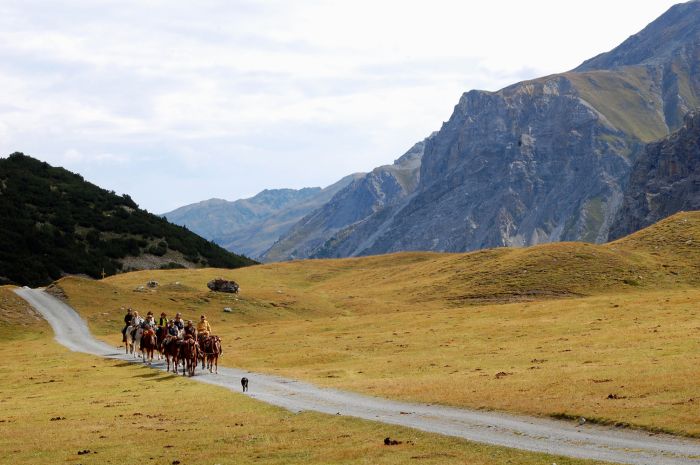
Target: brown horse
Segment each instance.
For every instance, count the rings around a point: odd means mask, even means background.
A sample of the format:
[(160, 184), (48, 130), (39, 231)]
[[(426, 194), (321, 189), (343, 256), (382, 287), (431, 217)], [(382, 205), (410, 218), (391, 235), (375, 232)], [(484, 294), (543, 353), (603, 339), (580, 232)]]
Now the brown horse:
[(198, 354), (198, 360), (201, 360), (202, 368), (204, 371), (206, 360), (206, 346), (209, 338), (208, 334), (200, 333), (197, 337), (198, 347), (199, 345), (200, 350)]
[(221, 340), (218, 336), (212, 335), (207, 338), (203, 347), (202, 348), (202, 352), (205, 354), (207, 363), (206, 362), (206, 366), (210, 372), (214, 372), (218, 374), (218, 358), (222, 355), (222, 351)]
[(175, 336), (167, 336), (162, 342), (159, 347), (159, 349), (164, 355), (166, 360), (167, 366), (167, 371), (170, 371), (170, 365), (171, 359), (173, 364), (173, 372), (176, 373), (178, 372), (177, 368), (180, 360), (180, 340)]
[(161, 360), (164, 358), (163, 347), (163, 342), (168, 335), (167, 327), (163, 326), (159, 326), (156, 331), (157, 345), (158, 355), (158, 359)]
[(194, 376), (198, 360), (198, 344), (192, 337), (186, 338), (181, 342), (180, 355), (183, 360), (183, 376), (187, 372), (190, 376)]
[(152, 364), (154, 352), (157, 347), (157, 339), (155, 333), (152, 329), (148, 329), (143, 332), (140, 343), (140, 348), (142, 355), (144, 363), (146, 362), (148, 356), (148, 363)]

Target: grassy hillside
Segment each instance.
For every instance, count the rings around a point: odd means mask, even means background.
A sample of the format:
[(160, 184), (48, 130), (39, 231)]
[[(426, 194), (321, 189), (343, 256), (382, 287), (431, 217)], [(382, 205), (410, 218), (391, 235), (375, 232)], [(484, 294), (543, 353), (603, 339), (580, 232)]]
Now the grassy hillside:
[(138, 208), (128, 195), (119, 196), (87, 182), (80, 176), (63, 169), (54, 167), (19, 153), (0, 160), (0, 258), (0, 282), (13, 282), (25, 285), (40, 285), (49, 283), (67, 273), (99, 277), (103, 271), (109, 275), (134, 269), (169, 267), (193, 267), (210, 266), (232, 268), (253, 264), (251, 260), (230, 253), (181, 227), (170, 224), (165, 220)]
[[(0, 449), (16, 465), (69, 463), (96, 464), (146, 463), (223, 464), (253, 463), (267, 465), (301, 463), (312, 465), (366, 463), (391, 465), (404, 463), (489, 465), (507, 463), (530, 465), (549, 463), (582, 465), (598, 463), (490, 447), (393, 426), (343, 417), (308, 413), (295, 414), (223, 389), (134, 365), (71, 352), (51, 340), (51, 331), (43, 320), (32, 326), (18, 326), (15, 322), (26, 320), (28, 309), (21, 299), (14, 297), (9, 288), (0, 288), (0, 335), (13, 334), (17, 343), (0, 345), (0, 358), (14, 361), (4, 368), (0, 389)], [(387, 436), (411, 442), (399, 446), (385, 447), (382, 440)], [(88, 449), (89, 454), (77, 454)]]
[[(700, 341), (697, 337), (700, 321), (697, 303), (700, 299), (700, 212), (679, 214), (627, 238), (602, 246), (575, 243), (546, 245), (525, 249), (499, 249), (468, 254), (403, 254), (352, 259), (294, 262), (251, 267), (228, 273), (242, 285), (242, 296), (221, 295), (207, 291), (206, 281), (225, 272), (213, 269), (129, 273), (99, 281), (71, 278), (60, 281), (71, 303), (85, 315), (94, 331), (117, 345), (123, 306), (171, 313), (182, 311), (188, 319), (206, 313), (225, 346), (224, 364), (312, 380), (316, 383), (397, 398), (542, 415), (568, 415), (700, 436), (700, 403), (695, 398), (700, 387)], [(135, 293), (131, 290), (153, 277), (165, 284), (151, 293)], [(223, 307), (233, 307), (234, 313), (222, 313)]]
[(30, 306), (22, 299), (15, 294), (12, 286), (0, 286), (0, 339), (13, 341), (17, 339), (21, 339), (30, 334), (38, 336), (44, 336), (52, 333), (45, 320)]
[(589, 71), (584, 73), (576, 72), (565, 73), (564, 76), (570, 80), (583, 98), (602, 114), (617, 128), (629, 134), (646, 143), (665, 137), (669, 130), (664, 119), (662, 99), (654, 85), (652, 71), (644, 67), (628, 67), (621, 70), (610, 71), (606, 70)]

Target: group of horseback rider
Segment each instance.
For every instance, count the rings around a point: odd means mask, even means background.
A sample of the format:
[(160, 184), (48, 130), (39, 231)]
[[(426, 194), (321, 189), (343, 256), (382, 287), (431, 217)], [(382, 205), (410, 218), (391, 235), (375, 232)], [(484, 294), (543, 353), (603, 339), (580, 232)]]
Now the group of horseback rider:
[(181, 338), (190, 335), (196, 339), (200, 335), (208, 336), (211, 332), (211, 327), (205, 315), (201, 315), (200, 320), (195, 327), (191, 319), (185, 322), (182, 318), (181, 313), (177, 313), (174, 319), (169, 320), (165, 312), (161, 313), (158, 323), (156, 324), (153, 313), (149, 311), (145, 319), (139, 315), (138, 311), (128, 308), (127, 313), (124, 317), (125, 326), (122, 330), (123, 342), (126, 342), (126, 331), (130, 326), (135, 330), (140, 327), (144, 330), (162, 331), (165, 327), (165, 334), (169, 336), (175, 336)]
[(157, 323), (152, 312), (148, 312), (145, 318), (141, 317), (138, 312), (129, 308), (124, 318), (125, 327), (121, 330), (127, 353), (135, 354), (135, 349), (140, 350), (145, 363), (152, 363), (156, 350), (160, 359), (165, 358), (168, 372), (173, 361), (173, 372), (177, 373), (178, 365), (182, 364), (184, 375), (187, 370), (191, 377), (194, 373), (198, 358), (202, 363), (202, 370), (206, 366), (210, 372), (218, 372), (218, 357), (222, 355), (221, 340), (218, 336), (212, 335), (211, 327), (205, 315), (201, 315), (200, 320), (195, 327), (191, 320), (184, 321), (178, 312), (173, 320), (169, 320), (163, 311)]

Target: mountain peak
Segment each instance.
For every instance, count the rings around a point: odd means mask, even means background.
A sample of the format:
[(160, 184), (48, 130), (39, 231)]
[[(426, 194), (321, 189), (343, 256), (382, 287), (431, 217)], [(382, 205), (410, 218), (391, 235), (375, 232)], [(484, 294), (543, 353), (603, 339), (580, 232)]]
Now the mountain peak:
[(606, 69), (612, 69), (626, 66), (647, 64), (652, 65), (665, 63), (682, 49), (689, 46), (698, 47), (700, 43), (700, 0), (693, 0), (688, 2), (675, 5), (641, 31), (631, 36), (619, 46), (609, 52), (601, 54), (583, 63), (573, 71), (588, 71)]

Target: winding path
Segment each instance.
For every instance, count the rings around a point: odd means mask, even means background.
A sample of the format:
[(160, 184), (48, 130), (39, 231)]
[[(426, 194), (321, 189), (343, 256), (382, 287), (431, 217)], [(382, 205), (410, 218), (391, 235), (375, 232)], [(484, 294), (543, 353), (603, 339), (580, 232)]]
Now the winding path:
[[(700, 465), (700, 441), (590, 425), (579, 427), (571, 423), (545, 419), (414, 403), (401, 402), (319, 387), (295, 380), (230, 368), (219, 368), (219, 375), (199, 373), (193, 380), (220, 386), (240, 392), (240, 378), (246, 375), (250, 380), (250, 397), (294, 411), (308, 410), (331, 414), (338, 414), (407, 427), (493, 445), (579, 458), (638, 465)], [(92, 337), (86, 324), (74, 309), (43, 291), (24, 288), (16, 290), (17, 294), (29, 303), (45, 317), (52, 327), (58, 342), (73, 351), (127, 361), (139, 361), (111, 346)], [(154, 363), (153, 368), (165, 369), (163, 362)]]

